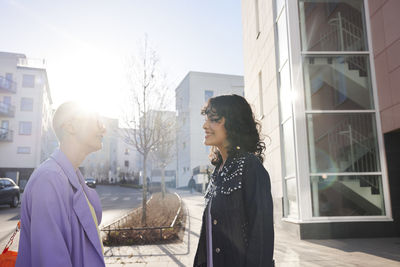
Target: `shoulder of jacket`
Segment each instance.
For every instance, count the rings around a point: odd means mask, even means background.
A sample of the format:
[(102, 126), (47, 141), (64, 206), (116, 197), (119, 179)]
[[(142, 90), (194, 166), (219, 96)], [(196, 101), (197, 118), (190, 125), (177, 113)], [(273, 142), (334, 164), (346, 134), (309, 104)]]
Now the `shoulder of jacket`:
[(244, 154), (243, 152), (242, 158), (243, 158), (245, 162), (245, 166), (248, 167), (253, 167), (259, 165), (263, 165), (259, 158), (255, 155), (253, 153), (245, 152)]
[(50, 159), (44, 162), (34, 171), (29, 179), (27, 186), (28, 187), (27, 189), (38, 186), (40, 186), (44, 183), (50, 183), (56, 185), (63, 185), (67, 183), (68, 183), (68, 179), (56, 162), (55, 161)]

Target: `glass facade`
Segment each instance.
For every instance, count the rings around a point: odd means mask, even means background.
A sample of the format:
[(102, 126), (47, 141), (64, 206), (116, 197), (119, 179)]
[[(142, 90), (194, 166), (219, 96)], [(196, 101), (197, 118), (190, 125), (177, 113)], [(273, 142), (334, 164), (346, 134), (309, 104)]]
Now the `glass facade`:
[(370, 216), (385, 215), (384, 206), (382, 184), (382, 180), (380, 176), (376, 175), (360, 175), (338, 176), (325, 175), (323, 176), (311, 176), (312, 183), (313, 209), (313, 216)]
[(370, 54), (368, 43), (363, 0), (298, 0), (299, 12), (302, 67), (304, 86), (304, 99), (306, 127), (308, 143), (309, 180), (313, 217), (356, 216), (385, 216), (385, 210), (379, 147), (372, 81), (370, 67)]
[(366, 32), (364, 8), (363, 0), (300, 0), (300, 4), (301, 38), (301, 42), (303, 51), (368, 51)]
[(307, 55), (303, 57), (304, 69), (305, 90), (306, 102), (306, 108), (310, 110), (363, 110), (374, 109), (371, 79), (370, 76), (370, 68), (368, 55), (326, 55), (322, 56), (311, 55)]
[(277, 59), (279, 60), (278, 69), (278, 74), (279, 80), (278, 84), (280, 104), (280, 125), (282, 137), (281, 148), (283, 164), (283, 189), (284, 205), (283, 209), (284, 217), (298, 218), (298, 207), (297, 184), (296, 168), (293, 117), (293, 97), (291, 81), (289, 57), (288, 34), (287, 19), (285, 1), (281, 0), (277, 0), (275, 3), (275, 24), (278, 43), (278, 54)]
[(297, 218), (298, 216), (298, 210), (297, 191), (297, 185), (296, 178), (288, 178), (290, 179), (285, 179), (286, 193), (286, 197), (287, 201), (286, 208), (287, 209), (286, 214), (287, 217), (292, 217)]
[(309, 146), (310, 173), (333, 173), (356, 172), (381, 172), (379, 159), (376, 126), (374, 114), (368, 113), (337, 113), (333, 114), (308, 114), (307, 119)]

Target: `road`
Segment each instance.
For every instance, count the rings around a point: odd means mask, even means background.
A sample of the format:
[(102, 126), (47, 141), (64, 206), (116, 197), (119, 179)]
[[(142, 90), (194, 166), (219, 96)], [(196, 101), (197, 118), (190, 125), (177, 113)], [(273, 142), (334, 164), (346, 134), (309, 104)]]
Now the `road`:
[[(136, 189), (120, 187), (121, 186), (111, 186), (97, 185), (96, 190), (101, 200), (103, 211), (102, 221), (100, 227), (108, 224), (123, 216), (130, 211), (140, 206), (142, 198), (142, 194), (140, 190)], [(9, 205), (0, 205), (0, 253), (1, 253), (7, 242), (19, 219), (20, 207), (16, 208), (10, 208)], [(18, 246), (18, 239), (19, 235), (18, 234), (11, 249), (17, 250)]]
[(137, 189), (128, 188), (117, 186), (102, 186), (100, 185), (95, 188), (100, 197), (103, 210), (103, 214), (102, 221), (100, 227), (111, 223), (117, 219), (121, 217), (130, 211), (140, 206), (142, 199), (142, 191)]

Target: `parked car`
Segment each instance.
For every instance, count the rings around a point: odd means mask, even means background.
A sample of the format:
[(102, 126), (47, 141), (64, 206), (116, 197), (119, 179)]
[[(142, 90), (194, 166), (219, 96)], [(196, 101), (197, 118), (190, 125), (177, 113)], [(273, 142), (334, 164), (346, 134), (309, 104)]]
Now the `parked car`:
[(86, 185), (92, 188), (96, 188), (96, 180), (93, 178), (86, 178), (85, 181)]
[(16, 185), (12, 179), (8, 178), (0, 178), (0, 204), (8, 204), (13, 208), (17, 207), (19, 203), (20, 197), (20, 190), (19, 186)]

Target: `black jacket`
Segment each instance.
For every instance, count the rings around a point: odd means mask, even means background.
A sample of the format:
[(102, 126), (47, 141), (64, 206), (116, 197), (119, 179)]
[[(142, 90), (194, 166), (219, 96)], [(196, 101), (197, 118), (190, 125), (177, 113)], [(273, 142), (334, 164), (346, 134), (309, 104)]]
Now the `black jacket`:
[(262, 267), (268, 267), (273, 266), (274, 233), (273, 224), (273, 207), (269, 175), (257, 157), (249, 153), (244, 153), (237, 156), (228, 158), (222, 170), (218, 173), (218, 165), (214, 171), (205, 197), (207, 203), (203, 218), (199, 242), (193, 267), (207, 267), (207, 255), (206, 232), (207, 207), (211, 198), (212, 241), (213, 255), (213, 267)]

